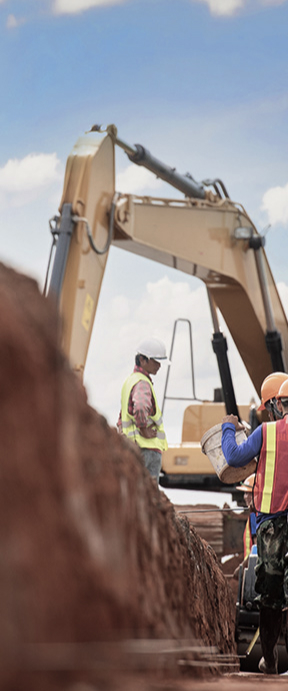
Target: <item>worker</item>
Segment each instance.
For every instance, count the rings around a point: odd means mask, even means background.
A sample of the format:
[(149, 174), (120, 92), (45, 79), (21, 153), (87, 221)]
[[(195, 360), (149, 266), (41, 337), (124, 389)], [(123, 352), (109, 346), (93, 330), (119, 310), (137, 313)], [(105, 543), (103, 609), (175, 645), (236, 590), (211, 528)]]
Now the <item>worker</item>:
[[(288, 609), (288, 477), (287, 469), (288, 457), (288, 375), (283, 373), (274, 373), (264, 380), (261, 389), (261, 409), (266, 408), (270, 421), (256, 428), (244, 442), (238, 446), (235, 437), (236, 430), (243, 428), (236, 415), (226, 415), (222, 421), (222, 450), (228, 465), (235, 467), (245, 466), (255, 457), (259, 456), (253, 493), (254, 507), (256, 512), (257, 554), (255, 589), (258, 594), (260, 609), (259, 618), (260, 638), (263, 656), (259, 663), (259, 670), (265, 674), (278, 674), (278, 660), (277, 643), (281, 630), (283, 617), (282, 612)], [(286, 648), (288, 652), (286, 623)]]
[(247, 520), (243, 536), (243, 544), (244, 560), (243, 564), (247, 560), (252, 548), (253, 544), (256, 544), (256, 521), (255, 512), (253, 506), (253, 498), (252, 494), (255, 478), (255, 473), (246, 478), (239, 486), (235, 487), (240, 491), (244, 492), (244, 500), (246, 504), (249, 509), (249, 516)]
[(117, 424), (118, 430), (124, 434), (132, 441), (136, 442), (140, 448), (145, 465), (151, 476), (156, 479), (158, 484), (161, 467), (162, 453), (168, 446), (164, 429), (161, 410), (158, 405), (151, 377), (156, 375), (163, 361), (169, 364), (164, 343), (158, 339), (153, 337), (142, 341), (136, 349), (134, 372), (126, 380), (122, 388), (121, 399), (121, 410)]
[(244, 558), (243, 560), (234, 571), (233, 577), (238, 580), (241, 567), (244, 568), (247, 564), (249, 555), (254, 544), (256, 545), (256, 519), (253, 504), (253, 498), (252, 494), (255, 477), (255, 473), (246, 478), (240, 485), (235, 488), (238, 490), (244, 492), (244, 500), (249, 510), (249, 515), (245, 527), (243, 535), (243, 546)]

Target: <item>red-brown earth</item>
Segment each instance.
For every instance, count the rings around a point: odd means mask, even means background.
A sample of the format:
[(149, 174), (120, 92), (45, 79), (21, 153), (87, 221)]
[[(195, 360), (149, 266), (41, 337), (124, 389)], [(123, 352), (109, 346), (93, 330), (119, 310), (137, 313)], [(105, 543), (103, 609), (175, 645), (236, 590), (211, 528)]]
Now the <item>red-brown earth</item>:
[(6, 691), (29, 691), (114, 689), (185, 689), (194, 680), (193, 690), (209, 675), (238, 670), (234, 636), (234, 606), (231, 591), (212, 548), (198, 535), (185, 516), (177, 515), (172, 504), (158, 488), (142, 464), (138, 449), (107, 425), (106, 420), (88, 405), (85, 391), (62, 354), (57, 342), (59, 327), (54, 307), (42, 296), (33, 280), (0, 264), (0, 388), (1, 404), (0, 427), (0, 533), (1, 537), (0, 582), (1, 625), (0, 632), (0, 688)]

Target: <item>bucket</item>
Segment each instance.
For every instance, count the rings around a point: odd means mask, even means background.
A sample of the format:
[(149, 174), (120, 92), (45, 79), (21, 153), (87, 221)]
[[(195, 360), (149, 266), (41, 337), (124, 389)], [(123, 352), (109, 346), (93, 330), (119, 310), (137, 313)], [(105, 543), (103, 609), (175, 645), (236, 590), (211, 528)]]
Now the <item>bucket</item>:
[[(222, 424), (219, 423), (208, 430), (203, 436), (200, 442), (203, 453), (207, 455), (221, 481), (226, 484), (233, 484), (244, 480), (256, 470), (256, 459), (251, 460), (247, 465), (240, 468), (236, 468), (228, 465), (222, 451), (221, 445), (222, 431)], [(238, 445), (247, 439), (247, 437), (244, 430), (238, 430), (236, 433), (236, 442)]]

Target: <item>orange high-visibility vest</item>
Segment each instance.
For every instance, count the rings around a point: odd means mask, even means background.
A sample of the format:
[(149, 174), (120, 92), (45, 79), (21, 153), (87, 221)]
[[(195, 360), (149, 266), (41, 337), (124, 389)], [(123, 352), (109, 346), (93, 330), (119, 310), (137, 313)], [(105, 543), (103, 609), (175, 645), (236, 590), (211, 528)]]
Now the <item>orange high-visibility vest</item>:
[(244, 557), (245, 559), (250, 553), (252, 548), (253, 542), (251, 533), (250, 522), (250, 515), (248, 519), (249, 520), (247, 520), (243, 536)]
[(257, 469), (254, 490), (254, 501), (255, 509), (260, 512), (270, 514), (285, 511), (288, 507), (288, 415), (283, 418), (275, 422), (263, 423), (262, 428), (263, 439)]

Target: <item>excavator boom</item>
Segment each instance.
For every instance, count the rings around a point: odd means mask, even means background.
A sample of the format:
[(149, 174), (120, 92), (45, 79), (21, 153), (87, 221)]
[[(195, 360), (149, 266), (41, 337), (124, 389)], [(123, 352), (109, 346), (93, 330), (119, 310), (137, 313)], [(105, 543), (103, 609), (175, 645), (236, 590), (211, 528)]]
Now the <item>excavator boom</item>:
[[(57, 294), (63, 319), (63, 346), (73, 368), (83, 374), (98, 300), (110, 245), (138, 254), (201, 279), (207, 286), (215, 332), (213, 346), (217, 351), (217, 336), (220, 332), (217, 320), (217, 307), (224, 318), (256, 390), (260, 393), (261, 382), (269, 372), (286, 368), (288, 345), (288, 328), (286, 316), (266, 257), (263, 241), (243, 207), (229, 198), (225, 187), (221, 181), (208, 181), (213, 187), (213, 192), (189, 177), (180, 175), (154, 158), (140, 145), (130, 146), (119, 140), (115, 126), (107, 126), (108, 133), (89, 133), (78, 140), (67, 161), (63, 193), (60, 206), (59, 247), (64, 244), (59, 262), (56, 255), (49, 293)], [(114, 148), (119, 144), (134, 162), (147, 167), (186, 195), (183, 199), (143, 197), (128, 194), (115, 196), (115, 163)], [(219, 184), (224, 193), (219, 192)]]
[[(219, 423), (226, 411), (248, 421), (249, 405), (238, 409), (227, 354), (227, 342), (219, 327), (218, 310), (222, 313), (249, 375), (259, 395), (262, 381), (272, 371), (285, 371), (288, 351), (288, 326), (285, 314), (264, 250), (264, 242), (243, 207), (229, 198), (225, 185), (218, 179), (199, 183), (187, 175), (183, 176), (159, 161), (140, 145), (131, 146), (119, 139), (115, 126), (109, 126), (104, 134), (97, 128), (78, 140), (67, 160), (64, 187), (54, 234), (58, 239), (49, 292), (58, 303), (62, 321), (63, 348), (74, 369), (82, 378), (107, 259), (111, 244), (201, 279), (207, 288), (214, 332), (212, 343), (217, 359), (221, 381), (224, 403), (195, 402), (186, 408), (183, 419), (182, 440), (179, 445), (169, 446), (162, 459), (162, 485), (227, 491), (232, 490), (221, 482), (208, 458), (201, 452), (200, 439), (204, 431)], [(183, 199), (143, 197), (115, 192), (115, 146), (120, 146), (134, 163), (146, 167), (184, 195)]]

